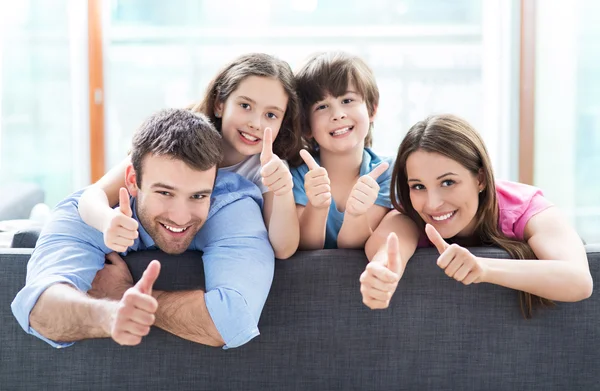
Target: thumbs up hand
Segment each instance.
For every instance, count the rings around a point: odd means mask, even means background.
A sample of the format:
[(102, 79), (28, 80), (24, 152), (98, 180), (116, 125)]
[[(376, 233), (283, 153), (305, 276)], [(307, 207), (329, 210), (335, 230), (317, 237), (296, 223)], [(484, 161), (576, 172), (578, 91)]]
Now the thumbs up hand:
[(293, 187), (293, 183), (292, 176), (289, 169), (286, 165), (277, 155), (273, 153), (273, 140), (271, 128), (266, 128), (264, 132), (263, 141), (263, 147), (260, 155), (262, 183), (276, 196), (280, 196), (289, 193)]
[(320, 166), (310, 154), (307, 150), (301, 150), (300, 153), (302, 159), (307, 165), (309, 169), (304, 178), (304, 185), (307, 196), (312, 206), (317, 209), (328, 208), (330, 207), (332, 197), (329, 177), (326, 169)]
[(126, 188), (121, 187), (119, 194), (119, 207), (113, 210), (113, 213), (109, 214), (105, 222), (103, 232), (105, 245), (114, 251), (119, 252), (125, 252), (127, 248), (133, 245), (135, 240), (138, 236), (138, 222), (132, 218), (132, 210), (130, 204), (129, 194)]
[(390, 233), (387, 239), (387, 247), (385, 251), (377, 254), (375, 259), (367, 265), (365, 271), (361, 274), (360, 279), (361, 286), (360, 289), (364, 304), (371, 309), (383, 309), (387, 308), (400, 280), (404, 271), (404, 265), (400, 255), (398, 238), (395, 233)]
[(425, 228), (426, 233), (429, 239), (436, 248), (440, 254), (437, 261), (437, 265), (445, 271), (446, 275), (466, 285), (482, 282), (487, 271), (485, 264), (466, 249), (456, 244), (449, 245), (432, 225), (427, 224)]
[(367, 213), (370, 207), (374, 205), (378, 195), (380, 187), (376, 179), (388, 169), (389, 165), (387, 162), (382, 162), (368, 174), (361, 176), (354, 186), (350, 194), (346, 203), (346, 212), (354, 216), (359, 216)]
[(155, 321), (155, 314), (158, 308), (158, 302), (152, 295), (153, 286), (160, 272), (160, 264), (157, 260), (153, 260), (148, 266), (143, 275), (136, 285), (127, 290), (120, 301), (116, 312), (113, 316), (113, 321), (110, 329), (110, 333), (113, 340), (121, 345), (136, 345), (140, 343), (142, 338), (148, 334)]

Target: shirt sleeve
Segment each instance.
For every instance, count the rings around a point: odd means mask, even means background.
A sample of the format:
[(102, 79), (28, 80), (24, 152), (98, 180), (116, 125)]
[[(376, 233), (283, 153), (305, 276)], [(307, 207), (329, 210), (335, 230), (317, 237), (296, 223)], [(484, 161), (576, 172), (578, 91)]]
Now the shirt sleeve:
[(384, 161), (388, 162), (389, 166), (387, 170), (382, 174), (378, 177), (377, 181), (380, 187), (380, 189), (375, 204), (391, 209), (392, 205), (390, 195), (390, 188), (391, 178), (393, 167), (393, 161), (390, 159), (385, 159)]
[(206, 223), (198, 237), (198, 248), (202, 249), (205, 274), (205, 299), (207, 308), (214, 323), (225, 343), (224, 349), (241, 346), (259, 334), (258, 321), (271, 286), (274, 272), (274, 253), (269, 241), (259, 205), (249, 197), (244, 197), (220, 208)]
[(304, 186), (304, 177), (308, 170), (307, 166), (305, 164), (298, 167), (291, 169), (292, 178), (294, 187), (293, 188), (293, 193), (296, 204), (304, 205), (305, 206), (308, 202), (308, 198)]
[(550, 201), (543, 196), (541, 190), (534, 194), (530, 201), (528, 205), (523, 212), (523, 214), (514, 222), (513, 229), (516, 238), (520, 240), (524, 240), (524, 231), (527, 224), (532, 217), (550, 207), (554, 205)]
[(63, 347), (72, 345), (72, 343), (61, 343), (47, 339), (30, 327), (29, 316), (39, 297), (49, 287), (58, 283), (66, 283), (83, 292), (88, 291), (98, 270), (104, 267), (105, 255), (109, 250), (103, 246), (102, 233), (84, 223), (79, 216), (75, 200), (63, 203), (57, 207), (50, 220), (45, 226), (28, 263), (25, 287), (18, 292), (11, 305), (13, 313), (23, 330), (45, 341), (54, 347)]

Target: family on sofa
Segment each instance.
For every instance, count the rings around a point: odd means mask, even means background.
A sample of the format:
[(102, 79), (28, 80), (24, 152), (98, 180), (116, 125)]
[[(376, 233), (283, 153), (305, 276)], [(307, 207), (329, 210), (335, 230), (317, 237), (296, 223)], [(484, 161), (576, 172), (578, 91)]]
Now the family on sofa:
[[(122, 345), (138, 345), (154, 326), (195, 343), (226, 348), (239, 347), (258, 335), (258, 322), (273, 280), (275, 258), (287, 259), (297, 251), (331, 248), (364, 249), (369, 261), (359, 279), (363, 303), (371, 309), (386, 309), (416, 248), (434, 246), (440, 254), (436, 264), (451, 278), (466, 285), (485, 282), (521, 291), (520, 304), (525, 317), (533, 316), (534, 307), (557, 301), (579, 301), (591, 296), (593, 284), (583, 243), (569, 223), (538, 189), (522, 184), (495, 180), (488, 154), (480, 135), (464, 120), (452, 115), (434, 115), (416, 123), (403, 138), (395, 161), (380, 157), (370, 149), (380, 94), (373, 74), (363, 60), (347, 53), (331, 52), (312, 55), (294, 75), (286, 62), (265, 54), (244, 55), (226, 66), (210, 84), (203, 101), (184, 109), (166, 109), (151, 116), (134, 133), (130, 157), (95, 184), (61, 201), (41, 234), (28, 265), (26, 284), (12, 302), (12, 311), (23, 329), (58, 348), (82, 339), (110, 337)], [(160, 272), (160, 260), (153, 261), (136, 284), (122, 258), (129, 252), (156, 248), (173, 255), (193, 250), (203, 251), (205, 290), (167, 292), (152, 288)], [(506, 250), (514, 260), (476, 257), (465, 247), (496, 246)]]

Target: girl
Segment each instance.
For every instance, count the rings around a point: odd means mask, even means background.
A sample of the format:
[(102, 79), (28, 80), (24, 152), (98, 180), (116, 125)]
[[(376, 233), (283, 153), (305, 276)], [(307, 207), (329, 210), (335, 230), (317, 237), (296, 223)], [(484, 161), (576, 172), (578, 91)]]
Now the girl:
[(297, 90), (302, 105), (304, 137), (308, 148), (300, 152), (305, 164), (293, 169), (294, 193), (300, 224), (300, 249), (306, 250), (328, 248), (362, 248), (373, 231), (391, 207), (389, 196), (390, 164), (371, 151), (372, 129), (379, 100), (379, 92), (373, 73), (360, 58), (343, 52), (328, 52), (312, 56), (296, 74)]
[[(300, 140), (299, 109), (293, 74), (287, 63), (272, 56), (264, 54), (248, 54), (238, 58), (224, 68), (209, 85), (204, 98), (199, 104), (190, 107), (191, 111), (200, 112), (209, 117), (223, 137), (224, 154), (220, 169), (235, 172), (253, 182), (262, 190), (264, 199), (263, 215), (276, 258), (287, 259), (297, 250), (299, 239), (299, 227), (292, 190), (293, 182), (285, 159), (297, 158)], [(127, 158), (123, 163), (109, 171), (106, 175), (84, 192), (79, 203), (80, 215), (85, 222), (103, 232), (106, 245), (116, 251), (121, 252), (131, 245), (137, 236), (137, 223), (133, 219), (110, 207), (119, 201), (119, 188), (124, 186), (125, 168), (129, 162)]]
[[(534, 303), (548, 303), (552, 300), (565, 301), (577, 301), (590, 297), (593, 285), (584, 247), (576, 232), (555, 206), (545, 199), (539, 189), (523, 184), (495, 180), (487, 151), (479, 134), (465, 121), (452, 115), (432, 116), (413, 125), (400, 145), (392, 176), (391, 197), (395, 209), (386, 216), (364, 249), (371, 262), (361, 276), (361, 290), (364, 303), (371, 308), (386, 308), (408, 261), (417, 247), (435, 246), (440, 255), (436, 263), (450, 277), (464, 284), (487, 282), (522, 291), (520, 297), (521, 308), (526, 318), (531, 317)], [(481, 258), (473, 255), (464, 246), (496, 246), (506, 250), (514, 260)]]

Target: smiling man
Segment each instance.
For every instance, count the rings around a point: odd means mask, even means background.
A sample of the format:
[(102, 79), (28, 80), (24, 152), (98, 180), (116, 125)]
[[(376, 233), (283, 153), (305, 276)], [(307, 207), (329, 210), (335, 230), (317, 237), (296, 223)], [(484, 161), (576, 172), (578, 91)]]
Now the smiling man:
[(56, 347), (63, 347), (81, 339), (110, 337), (122, 345), (138, 345), (153, 325), (180, 337), (202, 344), (227, 348), (240, 346), (259, 334), (257, 324), (271, 285), (274, 269), (274, 256), (261, 215), (261, 196), (257, 187), (237, 174), (216, 171), (222, 155), (222, 140), (220, 135), (205, 117), (189, 111), (172, 109), (162, 111), (147, 119), (134, 135), (131, 162), (126, 171), (127, 190), (121, 189), (121, 205), (114, 212), (127, 215), (139, 228), (135, 240), (124, 252), (158, 249), (171, 254), (178, 254), (188, 250), (202, 250), (206, 281), (206, 290), (167, 292), (152, 289), (161, 267), (159, 262), (153, 260), (135, 286), (125, 262), (105, 245), (102, 233), (85, 224), (80, 217), (77, 208), (81, 191), (74, 194), (59, 204), (41, 235), (29, 262), (26, 284), (13, 301), (12, 310), (23, 329)]

